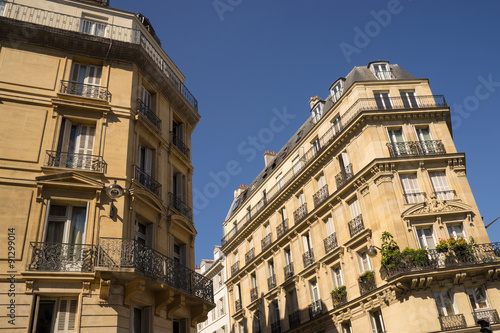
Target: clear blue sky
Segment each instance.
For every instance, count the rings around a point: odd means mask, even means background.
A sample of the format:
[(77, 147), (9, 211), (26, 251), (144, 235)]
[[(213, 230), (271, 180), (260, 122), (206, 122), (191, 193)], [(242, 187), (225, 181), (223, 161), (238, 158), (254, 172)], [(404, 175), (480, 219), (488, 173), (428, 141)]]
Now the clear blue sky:
[[(500, 19), (500, 1), (440, 1), (416, 0), (386, 1), (318, 1), (209, 0), (203, 1), (111, 0), (111, 6), (143, 14), (149, 18), (161, 40), (163, 47), (187, 78), (185, 83), (198, 100), (201, 119), (192, 137), (192, 152), (194, 169), (193, 190), (203, 193), (208, 183), (215, 183), (209, 174), (225, 170), (229, 161), (237, 161), (239, 174), (209, 189), (212, 198), (194, 205), (196, 210), (195, 225), (198, 232), (195, 247), (197, 265), (204, 258), (211, 258), (213, 246), (221, 243), (222, 225), (233, 197), (233, 191), (241, 184), (249, 184), (264, 167), (263, 154), (265, 150), (279, 150), (309, 116), (308, 99), (313, 96), (327, 97), (330, 84), (340, 76), (345, 76), (353, 67), (366, 65), (371, 60), (384, 59), (399, 65), (416, 77), (429, 79), (434, 94), (443, 94), (451, 107), (454, 126), (453, 133), (457, 150), (466, 153), (468, 178), (485, 224), (500, 216), (499, 142), (500, 104)], [(256, 157), (238, 152), (238, 146), (267, 127), (276, 110), (282, 112), (285, 108), (294, 118), (259, 151)], [(500, 220), (488, 228), (491, 241), (500, 241)], [(355, 35), (368, 29), (368, 37), (363, 40)], [(383, 9), (391, 15), (379, 15), (380, 24), (375, 17)], [(490, 81), (486, 86), (481, 80)]]

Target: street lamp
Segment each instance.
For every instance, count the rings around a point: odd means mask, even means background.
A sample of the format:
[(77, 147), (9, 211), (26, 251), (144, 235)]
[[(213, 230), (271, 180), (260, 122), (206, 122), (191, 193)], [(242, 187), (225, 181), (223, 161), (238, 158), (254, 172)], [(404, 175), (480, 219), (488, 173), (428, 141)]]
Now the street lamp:
[(377, 253), (377, 249), (380, 250), (382, 250), (379, 247), (372, 245), (367, 249), (367, 252), (368, 256), (373, 258), (374, 257), (376, 256), (378, 252)]

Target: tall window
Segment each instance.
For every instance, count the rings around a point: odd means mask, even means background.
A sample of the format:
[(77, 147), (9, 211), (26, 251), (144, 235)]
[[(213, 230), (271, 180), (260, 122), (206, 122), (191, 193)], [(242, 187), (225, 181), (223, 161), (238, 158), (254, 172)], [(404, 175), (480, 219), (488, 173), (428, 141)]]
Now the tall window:
[(85, 236), (87, 220), (87, 209), (88, 205), (83, 207), (78, 206), (55, 204), (50, 204), (46, 225), (45, 236), (45, 242), (50, 243), (58, 243), (81, 244), (85, 244)]
[(351, 173), (352, 171), (353, 170), (348, 170), (348, 167), (350, 163), (349, 160), (348, 156), (346, 151), (343, 151), (338, 157), (339, 164), (341, 171), (348, 173)]
[[(151, 314), (151, 307), (145, 306), (143, 307), (131, 307), (132, 315), (131, 314), (132, 324), (132, 333), (147, 333), (151, 332), (151, 323), (152, 319)], [(174, 325), (175, 327), (175, 322)]]
[(184, 190), (183, 192), (184, 185), (184, 181), (185, 177), (182, 173), (178, 172), (174, 172), (172, 182), (172, 192), (175, 198), (177, 198), (182, 201), (184, 200)]
[(135, 239), (138, 243), (142, 245), (146, 245), (150, 247), (153, 247), (154, 228), (154, 224), (150, 223), (147, 223), (136, 220), (135, 223)]
[(151, 110), (152, 108), (152, 95), (143, 85), (141, 88), (141, 99), (144, 104), (144, 106)]
[(312, 148), (313, 148), (315, 153), (317, 153), (321, 150), (321, 146), (319, 138), (315, 138), (315, 139), (311, 144)]
[(252, 273), (251, 276), (251, 288), (254, 289), (258, 286), (257, 285), (256, 277), (255, 273)]
[(235, 251), (234, 254), (234, 260), (235, 264), (238, 264), (239, 262), (239, 258), (238, 251)]
[(272, 260), (268, 261), (268, 269), (269, 277), (273, 277), (275, 274), (274, 262), (275, 261)]
[(293, 165), (294, 175), (296, 175), (300, 172), (301, 168), (301, 164), (300, 157), (298, 156), (296, 157), (295, 157), (293, 161)]
[(340, 132), (342, 128), (341, 125), (341, 120), (340, 116), (338, 116), (333, 120), (332, 124), (333, 134), (336, 135)]
[(392, 78), (389, 68), (387, 64), (375, 64), (374, 63), (373, 68), (375, 72), (375, 76), (376, 76), (378, 80), (388, 80)]
[(308, 252), (312, 251), (312, 247), (311, 238), (309, 232), (308, 232), (302, 236), (303, 244), (304, 248), (304, 252)]
[(351, 218), (353, 219), (358, 216), (361, 215), (361, 212), (358, 200), (356, 199), (358, 198), (355, 198), (348, 203), (351, 214)]
[(187, 319), (173, 319), (172, 326), (173, 330), (171, 331), (174, 333), (187, 333), (188, 331), (188, 326)]
[(310, 289), (311, 303), (319, 302), (320, 298), (318, 285), (316, 279), (314, 279), (310, 281), (309, 285)]
[(319, 178), (317, 180), (318, 184), (318, 188), (321, 189), (326, 186), (326, 183), (324, 174), (321, 174)]
[(287, 220), (287, 214), (286, 209), (284, 206), (282, 209), (281, 207), (280, 213), (281, 217), (281, 221), (284, 222)]
[(343, 89), (343, 82), (341, 81), (339, 81), (330, 91), (333, 97), (333, 101), (335, 102), (341, 97)]
[(420, 191), (417, 179), (417, 174), (413, 173), (411, 174), (401, 174), (400, 177), (406, 201), (409, 204), (413, 204), (423, 202), (424, 197)]
[(33, 332), (75, 332), (76, 314), (77, 314), (78, 302), (77, 298), (50, 298), (37, 296), (35, 307), (33, 326)]
[(422, 227), (416, 229), (418, 239), (420, 247), (423, 248), (431, 249), (435, 249), (435, 246), (436, 242), (433, 236), (432, 227)]
[(352, 327), (350, 322), (345, 322), (341, 324), (342, 332), (343, 333), (352, 333)]
[(3, 16), (5, 10), (6, 4), (6, 2), (4, 1), (0, 1), (0, 16)]
[(281, 190), (282, 189), (284, 185), (283, 178), (283, 174), (281, 173), (276, 177), (277, 187), (278, 185), (278, 190)]
[(335, 233), (333, 218), (334, 217), (330, 216), (325, 220), (325, 224), (327, 235), (328, 236), (329, 236)]
[(432, 136), (430, 132), (429, 127), (424, 127), (420, 128), (416, 128), (416, 133), (421, 146), (425, 153), (429, 154), (436, 153), (436, 148), (437, 148), (432, 140), (433, 140)]
[(287, 293), (288, 295), (286, 298), (286, 300), (288, 308), (290, 314), (295, 312), (299, 310), (297, 296), (297, 294), (295, 289), (293, 289)]
[(360, 274), (361, 274), (367, 271), (372, 270), (372, 267), (370, 259), (366, 251), (365, 251), (358, 253), (358, 263)]
[(261, 331), (260, 316), (260, 312), (258, 311), (257, 310), (254, 314), (252, 322), (252, 325), (253, 333), (260, 333)]
[(372, 330), (372, 333), (385, 333), (385, 329), (383, 321), (382, 314), (380, 309), (370, 312), (370, 318)]
[(447, 228), (448, 234), (451, 238), (452, 235), (454, 238), (463, 237), (464, 237), (463, 226), (461, 223), (459, 224), (455, 224), (447, 225)]
[(436, 172), (429, 172), (430, 177), (433, 188), (435, 193), (438, 200), (452, 200), (453, 198), (453, 194), (448, 185), (447, 179), (446, 176), (445, 171), (438, 171)]
[(439, 316), (447, 316), (456, 314), (456, 311), (454, 306), (454, 302), (451, 294), (447, 291), (446, 291), (441, 292), (435, 293), (434, 292), (433, 297), (435, 301)]
[(87, 19), (82, 19), (80, 32), (101, 37), (105, 37), (107, 24)]
[(173, 249), (173, 261), (182, 265), (186, 265), (187, 261), (186, 244), (184, 244), (176, 240), (174, 240)]
[(312, 118), (314, 123), (316, 123), (321, 119), (323, 112), (323, 105), (320, 101), (320, 103), (318, 103), (312, 111)]
[(467, 291), (471, 305), (474, 311), (475, 310), (479, 310), (484, 309), (489, 307), (485, 291), (483, 287), (475, 287), (473, 288), (468, 288)]
[(287, 266), (291, 264), (292, 264), (292, 256), (290, 248), (285, 248), (284, 251), (285, 265)]
[(275, 323), (280, 321), (280, 319), (279, 306), (277, 301), (273, 301), (270, 305), (270, 312), (272, 316), (272, 322)]
[(246, 214), (246, 218), (247, 222), (251, 220), (252, 216), (251, 210), (251, 206), (249, 206), (248, 208), (247, 206)]
[(400, 91), (400, 95), (404, 106), (406, 109), (413, 108), (417, 108), (418, 106), (414, 91)]
[(391, 109), (393, 108), (391, 100), (388, 92), (376, 92), (378, 93), (374, 93), (375, 101), (378, 109), (380, 110), (387, 109)]
[(149, 176), (153, 176), (153, 154), (154, 156), (153, 150), (144, 146), (140, 145), (138, 149), (138, 166), (140, 170), (144, 173)]
[(305, 196), (303, 192), (301, 192), (298, 197), (299, 205), (300, 206), (304, 205), (305, 203)]
[(333, 268), (332, 269), (332, 276), (333, 284), (334, 288), (337, 288), (343, 285), (344, 285), (342, 274), (342, 271), (340, 265)]
[(71, 81), (75, 84), (72, 90), (69, 91), (69, 93), (81, 96), (93, 98), (100, 98), (100, 92), (98, 88), (101, 84), (102, 70), (102, 66), (89, 65), (87, 64), (73, 63), (71, 77)]
[(77, 123), (65, 118), (62, 121), (57, 150), (60, 155), (60, 158), (54, 161), (53, 166), (77, 169), (94, 170), (98, 166), (94, 164), (94, 158), (92, 158), (96, 125)]
[(399, 156), (404, 155), (408, 153), (406, 147), (405, 140), (402, 133), (402, 129), (400, 128), (398, 129), (394, 129), (388, 130), (388, 133), (390, 141), (392, 145), (393, 151), (396, 156)]
[(219, 307), (219, 315), (222, 316), (225, 314), (224, 297), (220, 298), (218, 303)]

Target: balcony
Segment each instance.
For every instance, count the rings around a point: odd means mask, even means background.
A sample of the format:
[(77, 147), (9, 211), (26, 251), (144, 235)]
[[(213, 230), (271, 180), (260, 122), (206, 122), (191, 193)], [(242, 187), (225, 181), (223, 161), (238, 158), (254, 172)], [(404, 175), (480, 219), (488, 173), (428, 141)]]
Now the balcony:
[(233, 276), (237, 274), (239, 270), (239, 261), (238, 261), (232, 265), (231, 268), (231, 276)]
[(174, 132), (170, 132), (171, 137), (171, 141), (173, 145), (179, 149), (186, 157), (190, 158), (190, 149), (185, 145), (183, 140), (174, 134)]
[(376, 283), (374, 277), (373, 279), (359, 280), (358, 281), (360, 292), (361, 295), (363, 295), (377, 288)]
[(29, 248), (27, 265), (26, 270), (31, 271), (62, 272), (93, 272), (97, 253), (97, 249), (94, 245), (84, 244), (53, 243), (43, 242), (31, 242)]
[(352, 164), (348, 164), (345, 168), (345, 169), (338, 173), (335, 177), (337, 188), (339, 188), (343, 186), (347, 181), (353, 177)]
[(272, 234), (267, 234), (261, 241), (261, 245), (262, 251), (264, 250), (271, 245), (272, 241)]
[(478, 327), (480, 325), (476, 323), (479, 322), (477, 321), (483, 319), (487, 321), (491, 324), (491, 325), (500, 323), (500, 319), (496, 309), (488, 310), (484, 309), (482, 310), (477, 310), (473, 311), (474, 321)]
[(466, 323), (465, 318), (462, 314), (456, 314), (458, 315), (440, 316), (439, 319), (441, 326), (442, 331), (461, 329), (461, 328), (465, 328), (467, 327)]
[(242, 306), (241, 299), (237, 299), (235, 302), (235, 311), (237, 312), (241, 310), (242, 308)]
[(310, 320), (321, 315), (322, 313), (322, 304), (321, 300), (318, 300), (309, 305)]
[(336, 237), (336, 233), (332, 233), (332, 234), (325, 238), (324, 241), (325, 253), (327, 253), (334, 249), (338, 247), (337, 239)]
[(436, 250), (425, 250), (424, 255), (415, 258), (413, 254), (409, 253), (405, 254), (401, 253), (394, 257), (393, 262), (393, 268), (387, 270), (388, 278), (409, 272), (426, 270), (433, 271), (444, 268), (460, 266), (470, 266), (487, 263), (496, 263), (500, 262), (500, 242), (482, 244), (468, 245), (462, 248), (447, 249), (447, 252), (439, 252)]
[(294, 275), (294, 268), (293, 263), (290, 263), (284, 267), (284, 272), (285, 280), (286, 280), (293, 277)]
[(443, 154), (447, 153), (441, 140), (428, 140), (426, 141), (419, 141), (397, 142), (390, 142), (386, 144), (388, 148), (390, 156), (393, 157), (421, 156), (426, 156)]
[(53, 151), (47, 150), (46, 155), (45, 166), (50, 167), (84, 170), (88, 171), (105, 172), (107, 164), (103, 160), (102, 156), (85, 154), (63, 152), (57, 151)]
[(415, 192), (413, 193), (404, 193), (405, 200), (407, 204), (414, 204), (423, 202), (426, 196), (426, 193), (424, 192)]
[(271, 323), (271, 333), (281, 333), (281, 324), (279, 319)]
[(363, 222), (362, 215), (360, 214), (350, 221), (348, 223), (349, 230), (351, 238), (352, 237), (364, 230), (364, 226)]
[(274, 273), (272, 276), (268, 278), (268, 289), (270, 290), (276, 287), (277, 283), (276, 285), (276, 277)]
[(317, 192), (313, 195), (314, 206), (316, 207), (319, 205), (328, 198), (329, 194), (328, 191), (328, 187), (329, 186), (325, 185)]
[(69, 81), (61, 81), (61, 85), (60, 92), (62, 94), (67, 94), (72, 95), (89, 98), (97, 99), (109, 102), (111, 98), (111, 94), (106, 87), (102, 87), (94, 85), (75, 82)]
[(248, 265), (255, 257), (255, 250), (256, 249), (252, 248), (245, 254), (245, 265)]
[(301, 311), (297, 310), (296, 311), (290, 314), (289, 314), (288, 318), (289, 320), (289, 324), (290, 328), (292, 328), (296, 327), (300, 325), (300, 312)]
[(253, 287), (255, 288), (250, 289), (250, 294), (251, 302), (255, 301), (258, 297), (258, 292), (257, 287)]
[(129, 239), (107, 238), (100, 239), (97, 267), (107, 268), (113, 271), (132, 268), (146, 277), (150, 279), (182, 291), (190, 295), (201, 299), (207, 302), (214, 303), (213, 296), (213, 285), (211, 280), (166, 256), (145, 245), (141, 244), (135, 240)]
[(304, 268), (310, 265), (315, 262), (313, 250), (311, 248), (310, 250), (304, 253), (303, 256), (303, 260)]
[(161, 119), (144, 103), (141, 99), (137, 99), (138, 111), (158, 129), (161, 131)]
[[(26, 43), (30, 40), (38, 41), (43, 33), (57, 34), (57, 38), (48, 38), (45, 42), (45, 46), (59, 48), (65, 41), (80, 38), (85, 45), (87, 40), (92, 47), (92, 43), (100, 42), (112, 46), (111, 40), (122, 42), (114, 45), (132, 44), (141, 49), (138, 53), (134, 47), (127, 48), (128, 52), (122, 56), (123, 60), (137, 62), (137, 54), (144, 54), (156, 65), (155, 72), (169, 82), (170, 86), (174, 89), (197, 111), (198, 107), (198, 102), (171, 67), (167, 58), (160, 49), (148, 36), (149, 34), (138, 29), (110, 24), (100, 24), (99, 29), (89, 29), (88, 20), (84, 18), (65, 14), (58, 12), (8, 2), (1, 17), (40, 26), (36, 28), (37, 34), (25, 35)], [(107, 92), (96, 93), (97, 98), (104, 99), (110, 98)], [(23, 29), (26, 24), (11, 23)]]
[(293, 214), (294, 218), (294, 222), (295, 224), (301, 221), (307, 214), (307, 208), (306, 203), (303, 203)]
[(172, 193), (170, 191), (169, 193), (169, 201), (170, 207), (174, 208), (176, 210), (182, 215), (191, 221), (193, 220), (192, 209), (178, 197)]
[(288, 231), (288, 219), (285, 219), (281, 224), (277, 226), (276, 230), (277, 236), (277, 238), (279, 238), (283, 235)]
[(135, 174), (134, 179), (148, 190), (158, 197), (161, 198), (161, 189), (162, 187), (160, 183), (155, 180), (149, 175), (144, 171), (136, 165), (134, 166), (135, 172)]

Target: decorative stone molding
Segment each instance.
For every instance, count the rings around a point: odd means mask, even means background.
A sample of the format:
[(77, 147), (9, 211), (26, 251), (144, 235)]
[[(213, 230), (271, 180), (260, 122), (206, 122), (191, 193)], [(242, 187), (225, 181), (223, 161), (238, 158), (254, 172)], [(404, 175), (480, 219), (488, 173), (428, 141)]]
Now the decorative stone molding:
[(146, 282), (144, 278), (137, 278), (127, 284), (125, 288), (125, 293), (124, 304), (130, 306), (131, 299), (135, 296), (145, 291), (145, 286)]
[(463, 282), (466, 276), (466, 273), (457, 273), (456, 275), (455, 273), (454, 284), (458, 285), (459, 284), (463, 284)]
[(169, 304), (174, 301), (174, 293), (171, 289), (166, 291), (160, 291), (155, 293), (155, 315), (160, 316), (161, 311)]
[(85, 295), (89, 295), (91, 290), (91, 283), (88, 281), (84, 281), (82, 284), (82, 294)]
[(25, 293), (28, 294), (32, 294), (34, 289), (34, 281), (32, 280), (26, 280), (25, 283)]
[(379, 186), (384, 183), (388, 182), (392, 182), (392, 180), (393, 176), (390, 174), (383, 174), (378, 177), (374, 179), (375, 184), (378, 186)]
[(108, 300), (110, 287), (111, 281), (111, 277), (107, 275), (101, 275), (100, 282), (100, 302), (105, 302)]

